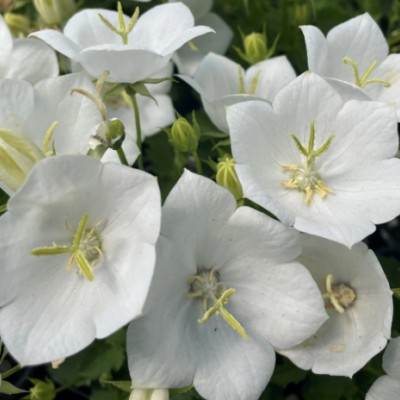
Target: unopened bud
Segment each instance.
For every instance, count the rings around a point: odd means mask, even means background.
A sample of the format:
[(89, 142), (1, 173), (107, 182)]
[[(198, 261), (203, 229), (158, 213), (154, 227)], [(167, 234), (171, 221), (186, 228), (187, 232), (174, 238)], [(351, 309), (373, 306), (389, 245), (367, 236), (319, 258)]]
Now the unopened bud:
[(42, 19), (46, 24), (53, 25), (60, 25), (64, 22), (77, 11), (77, 5), (75, 0), (34, 0), (34, 5), (37, 11)]
[(180, 152), (187, 153), (192, 153), (197, 150), (200, 134), (198, 130), (190, 124), (188, 120), (180, 116), (174, 123), (169, 133), (169, 138), (175, 149)]
[(229, 190), (234, 196), (238, 200), (243, 198), (243, 192), (242, 187), (237, 176), (234, 166), (235, 166), (235, 160), (230, 156), (226, 154), (220, 159), (217, 165), (216, 182), (220, 185)]
[(276, 38), (272, 46), (268, 49), (268, 41), (267, 36), (265, 32), (261, 33), (253, 32), (246, 36), (241, 32), (242, 38), (244, 51), (236, 47), (235, 48), (236, 51), (241, 58), (247, 62), (252, 65), (267, 59), (272, 56), (276, 49), (277, 42), (279, 37)]
[(313, 17), (313, 12), (312, 5), (309, 3), (311, 2), (307, 2), (303, 4), (296, 4), (294, 5), (293, 14), (293, 18), (292, 20), (296, 26), (308, 24), (312, 21)]
[(96, 134), (90, 139), (90, 144), (93, 149), (99, 145), (101, 145), (106, 148), (110, 148), (114, 150), (121, 148), (122, 143), (125, 138), (125, 128), (123, 124), (119, 119), (114, 118), (109, 120), (104, 121), (97, 125), (96, 130)]
[(29, 399), (34, 400), (52, 400), (56, 398), (56, 391), (54, 383), (50, 379), (46, 379), (46, 381), (44, 381), (37, 379), (30, 379), (30, 380), (34, 385), (30, 390), (30, 394), (28, 395)]
[(13, 35), (18, 37), (21, 36), (25, 36), (29, 34), (31, 29), (31, 24), (29, 18), (25, 17), (24, 15), (8, 12), (4, 14), (4, 19), (7, 25), (11, 31)]
[(27, 175), (33, 167), (35, 163), (44, 157), (43, 152), (32, 142), (24, 136), (18, 133), (4, 129), (0, 129), (0, 181), (4, 182), (12, 191), (17, 191), (24, 181)]

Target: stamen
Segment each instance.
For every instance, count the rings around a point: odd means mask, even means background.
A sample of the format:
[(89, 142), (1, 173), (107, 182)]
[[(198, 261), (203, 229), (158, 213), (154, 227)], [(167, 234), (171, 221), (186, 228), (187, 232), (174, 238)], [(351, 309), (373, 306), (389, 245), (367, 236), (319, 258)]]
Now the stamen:
[[(58, 121), (54, 121), (46, 132), (42, 145), (42, 150), (45, 156), (51, 156), (56, 155), (55, 149), (54, 146), (54, 142), (52, 141), (55, 129), (56, 129), (58, 125)], [(49, 150), (50, 143), (52, 143), (52, 150)]]
[(330, 301), (330, 305), (332, 305), (338, 313), (344, 313), (346, 309), (352, 306), (355, 302), (357, 298), (355, 290), (351, 287), (343, 283), (334, 283), (334, 276), (330, 274), (326, 277), (326, 292), (322, 297)]
[(373, 83), (379, 83), (383, 85), (383, 86), (387, 88), (391, 86), (391, 84), (389, 81), (381, 79), (367, 79), (370, 75), (375, 69), (377, 65), (377, 61), (375, 60), (373, 61), (362, 76), (360, 79), (360, 77), (357, 65), (355, 61), (349, 57), (342, 58), (344, 63), (352, 67), (355, 79), (355, 84), (361, 88), (363, 88), (367, 85)]
[[(89, 281), (93, 281), (94, 277), (92, 264), (97, 263), (102, 252), (100, 237), (97, 235), (96, 226), (90, 230), (86, 229), (88, 218), (88, 214), (85, 213), (82, 217), (73, 238), (72, 244), (69, 246), (53, 244), (49, 247), (42, 247), (36, 248), (31, 251), (32, 255), (40, 256), (49, 255), (56, 255), (68, 253), (72, 253), (67, 264), (67, 271), (69, 272), (76, 261), (79, 273), (83, 274)], [(68, 224), (66, 223), (67, 230), (69, 230)]]
[(281, 183), (284, 188), (303, 192), (305, 196), (305, 202), (308, 206), (312, 204), (314, 194), (317, 193), (323, 200), (328, 194), (334, 191), (325, 184), (315, 169), (315, 159), (329, 149), (331, 143), (334, 138), (331, 134), (319, 149), (314, 149), (315, 143), (315, 121), (311, 121), (309, 138), (307, 146), (304, 146), (301, 142), (298, 137), (291, 133), (291, 135), (299, 152), (305, 157), (306, 161), (305, 166), (286, 164), (280, 165), (289, 176), (289, 181)]
[(242, 67), (238, 64), (238, 72), (239, 92), (241, 94), (245, 94), (254, 95), (257, 89), (257, 84), (258, 86), (259, 78), (262, 70), (258, 70), (251, 82), (251, 84), (250, 88), (248, 92), (246, 91), (246, 87), (244, 79)]
[[(190, 277), (187, 281), (190, 286), (190, 290), (185, 294), (190, 298), (200, 298), (201, 302), (202, 310), (204, 313), (203, 317), (198, 320), (199, 325), (207, 322), (213, 314), (219, 315), (236, 331), (244, 338), (248, 338), (244, 329), (241, 325), (224, 307), (230, 297), (237, 291), (233, 288), (225, 289), (225, 285), (221, 282), (219, 282), (219, 275), (216, 268), (209, 270), (201, 270), (195, 275)], [(208, 309), (208, 301), (212, 301), (213, 305)]]

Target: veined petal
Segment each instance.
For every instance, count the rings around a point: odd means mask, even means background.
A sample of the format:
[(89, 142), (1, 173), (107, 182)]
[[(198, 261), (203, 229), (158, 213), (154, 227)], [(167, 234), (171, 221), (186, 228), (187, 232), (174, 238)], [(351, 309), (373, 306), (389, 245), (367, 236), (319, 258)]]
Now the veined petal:
[(391, 377), (396, 380), (400, 381), (400, 338), (398, 337), (390, 340), (386, 350), (383, 357), (383, 368), (387, 373)]
[(5, 78), (20, 79), (26, 80), (33, 84), (38, 82), (43, 79), (57, 76), (59, 72), (58, 62), (55, 52), (46, 44), (40, 41), (31, 38), (29, 39), (18, 39), (14, 42), (14, 46), (8, 61), (8, 68), (4, 76)]
[(308, 66), (309, 70), (313, 71), (321, 76), (327, 76), (329, 69), (328, 60), (329, 54), (328, 45), (326, 40), (323, 34), (317, 27), (311, 26), (300, 26), (301, 29), (304, 36), (307, 52)]
[(388, 376), (382, 376), (377, 379), (373, 385), (369, 390), (366, 396), (366, 400), (397, 400), (398, 396), (400, 392), (400, 381), (392, 378)]
[[(213, 4), (214, 0), (184, 0), (181, 2), (187, 6), (188, 6), (194, 17), (197, 20), (203, 17), (211, 11)], [(181, 0), (168, 0), (169, 3), (174, 3), (179, 1)]]

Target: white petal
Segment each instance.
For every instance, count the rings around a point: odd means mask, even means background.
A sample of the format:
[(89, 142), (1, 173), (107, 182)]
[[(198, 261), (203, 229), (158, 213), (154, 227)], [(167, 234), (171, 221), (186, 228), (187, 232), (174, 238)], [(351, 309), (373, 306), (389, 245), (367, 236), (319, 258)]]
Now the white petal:
[(7, 25), (4, 20), (1, 14), (0, 16), (0, 76), (3, 76), (3, 71), (7, 69), (8, 63), (8, 58), (12, 50), (13, 44), (13, 40), (12, 35)]
[(197, 22), (215, 29), (215, 34), (210, 33), (194, 39), (193, 42), (197, 49), (193, 50), (188, 44), (178, 50), (174, 57), (174, 61), (176, 62), (179, 72), (182, 74), (193, 76), (199, 64), (208, 53), (212, 52), (224, 55), (232, 39), (233, 33), (229, 26), (217, 15), (211, 12)]
[[(74, 42), (84, 49), (88, 47), (105, 44), (122, 44), (122, 38), (105, 25), (98, 15), (100, 14), (110, 22), (113, 26), (119, 26), (118, 21), (118, 12), (104, 9), (84, 9), (71, 17), (66, 24), (64, 28), (64, 35), (70, 40)], [(126, 26), (129, 22), (129, 18), (124, 15), (124, 19)]]
[(365, 400), (397, 400), (399, 396), (400, 390), (400, 381), (391, 378), (387, 376), (383, 376), (378, 378), (368, 392)]
[(315, 373), (345, 376), (351, 376), (365, 365), (370, 359), (384, 348), (390, 334), (393, 311), (393, 305), (389, 285), (381, 267), (374, 253), (361, 243), (356, 245), (350, 250), (340, 244), (316, 237), (302, 235), (303, 253), (299, 260), (307, 267), (318, 284), (322, 293), (326, 293), (325, 280), (328, 274), (332, 274), (336, 282), (345, 283), (354, 289), (357, 297), (354, 304), (342, 314), (338, 313), (334, 308), (328, 307), (329, 320), (321, 327), (319, 331), (301, 345), (281, 352), (301, 368), (310, 369)]
[(80, 53), (78, 61), (82, 64), (85, 70), (94, 77), (99, 77), (105, 71), (109, 71), (110, 73), (107, 79), (112, 82), (126, 82), (133, 83), (154, 76), (168, 64), (170, 57), (165, 57), (150, 51), (140, 49), (136, 49), (120, 44), (122, 45), (103, 45), (86, 49)]
[(35, 32), (29, 36), (31, 37), (35, 37), (44, 41), (55, 50), (59, 52), (72, 60), (77, 60), (79, 53), (82, 49), (79, 45), (67, 37), (63, 34), (57, 31), (50, 29), (46, 29)]
[(307, 52), (308, 65), (308, 69), (322, 76), (326, 76), (328, 72), (328, 45), (324, 36), (320, 30), (316, 27), (312, 26), (300, 26), (301, 29), (304, 36)]
[(247, 89), (249, 90), (254, 79), (256, 79), (257, 85), (254, 95), (271, 101), (282, 87), (297, 77), (296, 76), (295, 71), (285, 56), (279, 56), (258, 63), (249, 68), (246, 73), (246, 79)]
[(188, 7), (181, 3), (175, 3), (171, 4), (166, 4), (154, 7), (141, 16), (129, 36), (129, 43), (135, 46), (153, 51), (165, 56), (170, 55), (184, 44), (194, 38), (209, 32), (214, 32), (211, 28), (200, 26), (194, 27), (194, 19)]
[(59, 72), (58, 63), (55, 52), (47, 45), (39, 40), (31, 39), (18, 39), (14, 42), (14, 46), (10, 55), (8, 68), (4, 77), (15, 79), (23, 79), (28, 81), (33, 84), (38, 82), (43, 79), (57, 76)]
[(370, 66), (373, 61), (382, 62), (388, 54), (388, 46), (385, 38), (377, 24), (368, 13), (366, 13), (349, 20), (337, 26), (330, 31), (327, 36), (327, 40), (329, 48), (329, 56), (328, 63), (330, 76), (351, 82), (355, 81), (352, 67), (343, 63), (343, 57), (349, 57), (356, 62), (361, 76)]
[(55, 129), (53, 139), (56, 152), (60, 154), (86, 153), (89, 148), (89, 138), (94, 134), (96, 125), (101, 122), (101, 116), (99, 111), (93, 102), (81, 94), (70, 92), (74, 88), (80, 88), (86, 90), (91, 93), (94, 93), (94, 86), (85, 73), (77, 73), (44, 80), (35, 85), (35, 111), (32, 122), (34, 129), (31, 130), (34, 141), (39, 147), (41, 146), (46, 132), (54, 121), (59, 122)]
[(28, 125), (28, 121), (31, 117), (33, 111), (34, 101), (34, 91), (32, 86), (28, 82), (15, 80), (1, 79), (0, 82), (0, 120), (3, 127), (19, 132), (25, 128), (20, 126), (26, 121), (26, 125)]
[(400, 381), (400, 339), (398, 336), (397, 338), (391, 339), (388, 346), (385, 351), (383, 358), (383, 367), (389, 376)]
[[(201, 18), (210, 12), (212, 8), (214, 0), (183, 0), (182, 3), (189, 7), (195, 19), (197, 20)], [(169, 3), (174, 3), (179, 1), (181, 0), (168, 0)]]

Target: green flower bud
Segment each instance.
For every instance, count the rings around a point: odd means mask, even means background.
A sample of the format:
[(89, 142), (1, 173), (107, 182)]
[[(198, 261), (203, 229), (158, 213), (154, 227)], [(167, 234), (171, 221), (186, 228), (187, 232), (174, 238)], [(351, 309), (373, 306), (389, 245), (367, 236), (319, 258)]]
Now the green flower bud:
[(307, 2), (308, 3), (301, 4), (297, 4), (294, 6), (293, 15), (293, 20), (296, 26), (308, 24), (312, 21), (313, 14), (312, 5)]
[(243, 198), (243, 191), (235, 170), (234, 168), (235, 164), (235, 160), (227, 154), (220, 158), (217, 165), (216, 182), (220, 185), (229, 190), (234, 196), (238, 200)]
[(56, 390), (53, 381), (47, 378), (46, 381), (44, 381), (37, 379), (29, 379), (35, 385), (30, 389), (30, 393), (28, 396), (29, 399), (34, 400), (52, 400), (56, 398)]
[(267, 38), (265, 34), (257, 33), (254, 32), (244, 37), (243, 44), (245, 53), (250, 64), (254, 64), (263, 60), (267, 58), (268, 53), (267, 46)]
[(180, 116), (174, 123), (171, 128), (169, 132), (169, 138), (175, 149), (180, 152), (187, 153), (194, 153), (197, 149), (200, 136), (199, 130), (192, 126), (188, 120)]
[(22, 184), (35, 163), (44, 157), (43, 152), (32, 142), (21, 134), (5, 129), (0, 129), (0, 181), (4, 182), (11, 190), (16, 191)]
[(25, 36), (29, 34), (31, 29), (31, 24), (29, 18), (23, 15), (9, 12), (8, 12), (4, 14), (4, 19), (7, 25), (15, 37), (16, 36)]
[(123, 141), (125, 138), (125, 128), (123, 124), (119, 119), (114, 118), (101, 122), (96, 128), (96, 133), (91, 139), (90, 143), (92, 148), (94, 148), (100, 145), (104, 146), (106, 148), (110, 148), (114, 150), (118, 150), (121, 146)]
[(53, 25), (59, 25), (66, 21), (67, 19), (77, 11), (77, 5), (75, 0), (34, 0), (33, 2), (36, 9), (42, 19), (46, 24)]
[(242, 39), (244, 51), (234, 46), (234, 48), (240, 57), (247, 62), (252, 65), (267, 59), (272, 56), (276, 49), (276, 46), (279, 39), (279, 35), (275, 38), (274, 42), (270, 48), (268, 46), (268, 39), (265, 31), (262, 33), (253, 32), (246, 36), (241, 32)]

